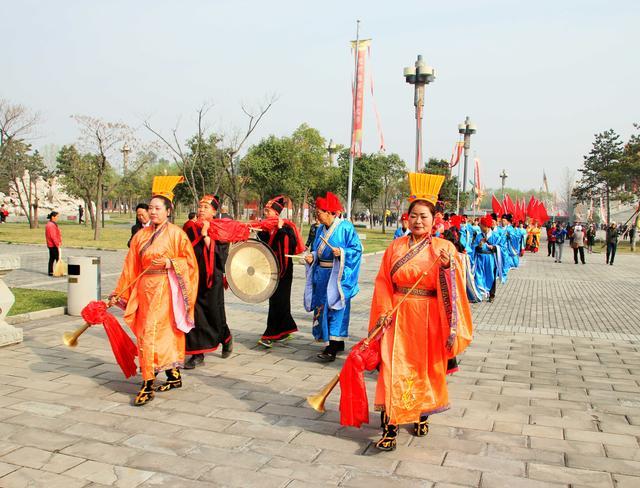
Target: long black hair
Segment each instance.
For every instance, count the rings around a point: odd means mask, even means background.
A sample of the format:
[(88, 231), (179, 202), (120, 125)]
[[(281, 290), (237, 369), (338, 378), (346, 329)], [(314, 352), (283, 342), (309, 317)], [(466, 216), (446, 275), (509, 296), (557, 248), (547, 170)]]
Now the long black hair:
[(46, 218), (49, 220), (51, 220), (53, 216), (54, 217), (60, 214), (56, 211), (51, 211), (47, 216)]

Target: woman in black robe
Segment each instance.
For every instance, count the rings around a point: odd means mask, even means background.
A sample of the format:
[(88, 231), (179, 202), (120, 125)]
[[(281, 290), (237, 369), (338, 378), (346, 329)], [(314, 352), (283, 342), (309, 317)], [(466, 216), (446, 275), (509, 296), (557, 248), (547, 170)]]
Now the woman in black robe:
[(204, 362), (204, 354), (215, 351), (222, 343), (222, 358), (229, 357), (233, 349), (233, 342), (231, 333), (227, 323), (224, 305), (224, 270), (229, 248), (228, 243), (219, 242), (212, 239), (208, 232), (211, 220), (215, 218), (219, 205), (219, 200), (216, 196), (206, 195), (200, 200), (198, 208), (198, 218), (196, 222), (189, 221), (185, 224), (184, 229), (193, 245), (199, 269), (199, 281), (197, 298), (194, 311), (195, 328), (186, 335), (186, 354), (192, 355), (185, 363), (184, 369), (192, 369)]
[(285, 341), (291, 338), (291, 334), (298, 331), (297, 325), (291, 314), (290, 296), (293, 277), (293, 260), (285, 255), (295, 255), (299, 249), (299, 235), (292, 222), (281, 219), (280, 214), (286, 205), (286, 197), (280, 196), (269, 201), (265, 206), (264, 214), (267, 219), (278, 219), (277, 227), (270, 231), (263, 231), (258, 233), (259, 239), (268, 244), (274, 253), (279, 264), (280, 270), (278, 286), (269, 300), (269, 310), (266, 329), (257, 343), (267, 348), (273, 347), (273, 343)]

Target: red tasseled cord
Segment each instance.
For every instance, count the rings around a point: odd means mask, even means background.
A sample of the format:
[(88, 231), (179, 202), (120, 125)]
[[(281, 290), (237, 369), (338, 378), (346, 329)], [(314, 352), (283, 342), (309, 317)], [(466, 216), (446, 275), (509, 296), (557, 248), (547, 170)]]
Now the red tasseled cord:
[(359, 427), (364, 423), (368, 423), (369, 419), (368, 401), (364, 379), (364, 370), (370, 371), (376, 368), (380, 362), (380, 347), (379, 340), (373, 340), (365, 347), (364, 339), (351, 349), (340, 373), (340, 382), (341, 394), (339, 407), (340, 411), (340, 425)]
[(117, 361), (126, 378), (137, 375), (137, 367), (134, 359), (137, 354), (137, 348), (131, 339), (122, 328), (116, 317), (109, 313), (105, 302), (101, 301), (91, 301), (81, 312), (81, 316), (88, 324), (93, 325), (102, 323), (106, 331), (112, 350)]

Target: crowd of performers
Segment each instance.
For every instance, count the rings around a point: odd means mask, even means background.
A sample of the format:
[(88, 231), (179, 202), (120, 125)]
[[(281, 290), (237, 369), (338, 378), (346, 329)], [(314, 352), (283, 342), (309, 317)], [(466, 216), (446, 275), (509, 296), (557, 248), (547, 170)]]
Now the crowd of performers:
[[(382, 437), (375, 445), (382, 451), (394, 450), (400, 424), (413, 423), (414, 436), (428, 435), (428, 416), (449, 409), (446, 375), (457, 371), (457, 357), (472, 341), (471, 301), (494, 297), (496, 281), (506, 280), (508, 269), (517, 266), (525, 237), (520, 227), (511, 225), (509, 214), (499, 220), (487, 215), (476, 225), (457, 215), (444, 217), (436, 212), (437, 198), (444, 176), (410, 173), (409, 211), (403, 218), (402, 228), (385, 252), (375, 282), (370, 316), (369, 337), (356, 345), (348, 355), (341, 373), (341, 424), (357, 426), (369, 420), (362, 370), (379, 370), (374, 406), (381, 413)], [(168, 176), (155, 178), (148, 210), (150, 223), (133, 235), (121, 276), (108, 304), (124, 308), (124, 319), (135, 335), (138, 360), (143, 382), (133, 404), (140, 407), (153, 399), (156, 393), (182, 387), (181, 368), (190, 369), (203, 364), (205, 355), (221, 347), (223, 358), (233, 354), (233, 341), (224, 310), (224, 263), (231, 243), (249, 239), (249, 224), (215, 216), (221, 204), (216, 196), (204, 195), (199, 203), (197, 217), (182, 228), (170, 223), (174, 187), (182, 178)], [(303, 306), (312, 316), (312, 334), (325, 347), (317, 356), (318, 361), (331, 362), (344, 351), (349, 332), (351, 301), (359, 290), (358, 281), (363, 247), (351, 222), (341, 217), (343, 210), (339, 198), (330, 192), (316, 200), (317, 229), (307, 252), (296, 225), (280, 216), (288, 201), (280, 195), (266, 203), (264, 219), (250, 224), (263, 242), (271, 248), (279, 264), (278, 287), (270, 299), (266, 327), (257, 344), (268, 349), (277, 341), (285, 341), (299, 329), (292, 316), (290, 299), (293, 276), (292, 255), (303, 256), (306, 269)], [(156, 375), (164, 372), (166, 381), (156, 381)]]
[[(541, 232), (538, 222), (532, 221), (526, 225), (523, 221), (513, 222), (513, 216), (507, 213), (499, 216), (493, 213), (471, 220), (468, 216), (444, 213), (436, 209), (432, 231), (432, 236), (446, 239), (453, 243), (460, 257), (465, 262), (467, 298), (472, 302), (486, 301), (491, 302), (495, 299), (497, 284), (506, 282), (509, 270), (518, 267), (525, 251), (538, 252)], [(408, 226), (409, 214), (404, 213), (401, 218), (401, 225), (394, 234), (394, 239), (410, 234)]]

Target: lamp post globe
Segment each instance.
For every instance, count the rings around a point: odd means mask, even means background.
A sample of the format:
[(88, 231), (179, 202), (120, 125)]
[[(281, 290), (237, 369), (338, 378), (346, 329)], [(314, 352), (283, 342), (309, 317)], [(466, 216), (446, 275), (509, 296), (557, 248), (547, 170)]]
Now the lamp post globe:
[(424, 101), (425, 85), (433, 82), (436, 76), (434, 68), (426, 64), (423, 59), (422, 55), (418, 55), (414, 66), (404, 67), (403, 74), (406, 82), (414, 86), (414, 101), (416, 124), (416, 147), (415, 172), (420, 172), (421, 160), (423, 159), (422, 150), (422, 124)]
[[(475, 134), (477, 131), (477, 127), (475, 123), (474, 124), (468, 115), (463, 123), (458, 124), (458, 131), (464, 138), (464, 158), (462, 190), (466, 201), (467, 183), (468, 157), (470, 146), (471, 135)], [(461, 205), (457, 212), (460, 214), (464, 213), (464, 205)]]

